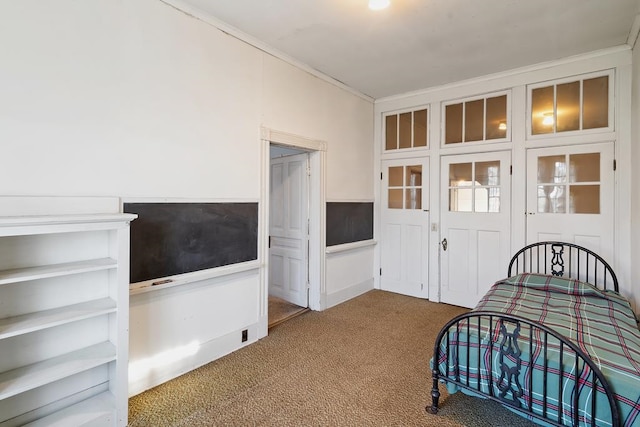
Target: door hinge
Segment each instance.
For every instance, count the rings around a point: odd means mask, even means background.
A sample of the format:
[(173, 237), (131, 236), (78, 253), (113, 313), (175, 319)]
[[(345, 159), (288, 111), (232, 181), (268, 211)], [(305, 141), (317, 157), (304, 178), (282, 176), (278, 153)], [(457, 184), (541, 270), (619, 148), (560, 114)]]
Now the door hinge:
[(268, 248), (271, 248), (271, 236), (268, 236)]
[(617, 167), (617, 162), (615, 158), (613, 161), (613, 170), (616, 171)]
[(383, 174), (381, 171), (380, 176), (381, 181), (383, 178)]
[(382, 273), (382, 268), (380, 268), (379, 270), (379, 274), (381, 277)]
[(510, 175), (514, 174), (513, 173), (513, 167), (514, 166), (510, 165)]

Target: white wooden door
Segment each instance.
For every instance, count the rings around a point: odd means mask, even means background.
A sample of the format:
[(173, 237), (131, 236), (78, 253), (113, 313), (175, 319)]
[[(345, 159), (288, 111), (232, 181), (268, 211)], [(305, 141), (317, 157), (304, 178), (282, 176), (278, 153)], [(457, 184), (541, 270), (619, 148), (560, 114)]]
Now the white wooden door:
[(446, 156), (441, 157), (441, 238), (440, 249), (441, 271), (441, 300), (447, 303), (472, 308), (494, 283), (505, 276), (510, 254), (510, 211), (511, 196), (510, 151)]
[(527, 244), (544, 240), (558, 240), (572, 242), (586, 247), (612, 261), (613, 257), (614, 209), (614, 142), (534, 149), (527, 150)]
[(428, 298), (428, 234), (429, 214), (428, 210), (429, 196), (428, 176), (429, 178), (428, 157), (382, 161), (381, 212), (381, 289), (406, 295), (424, 298)]
[(308, 307), (308, 166), (308, 153), (271, 159), (270, 190), (270, 230), (269, 269), (269, 294), (280, 298), (302, 307)]

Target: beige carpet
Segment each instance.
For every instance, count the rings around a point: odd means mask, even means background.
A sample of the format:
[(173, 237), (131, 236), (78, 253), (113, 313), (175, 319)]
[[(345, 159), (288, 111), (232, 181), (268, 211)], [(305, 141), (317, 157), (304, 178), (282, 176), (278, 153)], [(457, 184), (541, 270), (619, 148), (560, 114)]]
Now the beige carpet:
[(465, 309), (381, 291), (373, 291), (323, 312), (308, 312), (274, 328), (266, 338), (198, 369), (130, 399), (129, 406), (129, 426), (442, 426), (524, 426), (533, 425), (496, 404), (458, 394), (448, 397), (442, 386), (441, 410), (438, 415), (427, 414), (424, 408), (430, 401), (430, 379), (429, 362), (436, 333), (447, 320)]

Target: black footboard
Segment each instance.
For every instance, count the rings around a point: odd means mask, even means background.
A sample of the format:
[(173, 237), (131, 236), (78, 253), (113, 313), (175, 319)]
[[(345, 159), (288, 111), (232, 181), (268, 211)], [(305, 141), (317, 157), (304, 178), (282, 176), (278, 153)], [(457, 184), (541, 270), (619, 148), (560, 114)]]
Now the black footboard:
[(460, 315), (448, 322), (438, 334), (434, 347), (433, 360), (433, 372), (432, 405), (425, 408), (432, 413), (437, 413), (440, 394), (439, 387), (440, 381), (503, 404), (526, 416), (536, 418), (557, 426), (599, 425), (604, 421), (614, 426), (620, 426), (620, 416), (612, 390), (603, 374), (589, 357), (575, 344), (544, 325), (533, 322), (522, 317), (498, 313), (477, 311)]

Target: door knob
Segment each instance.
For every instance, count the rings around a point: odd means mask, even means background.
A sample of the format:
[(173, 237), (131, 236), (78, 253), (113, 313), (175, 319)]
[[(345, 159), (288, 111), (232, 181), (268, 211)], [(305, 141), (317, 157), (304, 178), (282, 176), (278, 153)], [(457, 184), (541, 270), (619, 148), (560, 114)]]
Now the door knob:
[(448, 243), (446, 238), (442, 240), (441, 244), (444, 251), (448, 250), (447, 249)]

